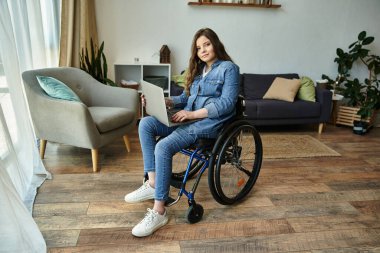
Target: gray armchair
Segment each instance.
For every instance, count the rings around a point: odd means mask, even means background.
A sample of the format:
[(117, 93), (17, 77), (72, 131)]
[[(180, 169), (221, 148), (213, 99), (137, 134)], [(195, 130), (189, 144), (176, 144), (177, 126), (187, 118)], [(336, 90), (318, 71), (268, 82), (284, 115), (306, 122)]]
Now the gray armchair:
[[(87, 73), (77, 68), (61, 67), (25, 71), (22, 75), (26, 95), (36, 135), (40, 140), (40, 155), (43, 160), (47, 141), (56, 142), (84, 148), (91, 149), (93, 166), (93, 171), (98, 172), (98, 149), (110, 143), (117, 138), (123, 137), (128, 152), (130, 152), (130, 144), (127, 134), (133, 130), (136, 125), (139, 98), (136, 90), (124, 88), (107, 86), (99, 82)], [(54, 77), (69, 86), (79, 97), (83, 103), (53, 98), (47, 95), (40, 86), (36, 77), (37, 75)]]

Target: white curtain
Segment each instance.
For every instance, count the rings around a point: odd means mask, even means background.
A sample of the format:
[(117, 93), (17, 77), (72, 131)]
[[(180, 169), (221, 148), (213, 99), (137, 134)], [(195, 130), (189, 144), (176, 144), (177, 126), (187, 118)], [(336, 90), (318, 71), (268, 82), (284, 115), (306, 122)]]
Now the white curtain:
[[(3, 63), (7, 93), (0, 93), (0, 173), (0, 252), (46, 252), (46, 245), (42, 235), (32, 217), (32, 207), (36, 194), (36, 190), (50, 174), (46, 170), (39, 156), (23, 90), (21, 75), (24, 70), (54, 66), (58, 66), (58, 25), (57, 14), (59, 14), (59, 0), (0, 0), (0, 54)], [(4, 87), (0, 91), (4, 92)]]

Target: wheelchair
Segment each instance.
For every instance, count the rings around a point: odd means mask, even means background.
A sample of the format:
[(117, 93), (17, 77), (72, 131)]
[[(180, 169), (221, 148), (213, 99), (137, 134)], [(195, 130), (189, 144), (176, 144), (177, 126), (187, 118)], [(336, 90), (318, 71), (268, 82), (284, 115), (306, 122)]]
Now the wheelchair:
[[(173, 164), (182, 166), (185, 165), (186, 169), (173, 167), (171, 182), (171, 186), (179, 189), (177, 199), (169, 198), (165, 205), (169, 207), (178, 202), (184, 194), (187, 198), (189, 207), (186, 213), (186, 219), (190, 224), (198, 222), (202, 219), (204, 211), (203, 207), (195, 201), (195, 193), (201, 178), (207, 168), (208, 170), (208, 185), (213, 198), (219, 203), (223, 205), (231, 205), (237, 203), (245, 198), (249, 193), (253, 187), (259, 175), (262, 162), (263, 150), (260, 134), (253, 125), (244, 119), (244, 101), (242, 97), (239, 97), (237, 108), (237, 114), (233, 120), (223, 128), (218, 138), (214, 139), (199, 139), (196, 143), (185, 149), (183, 149), (173, 157)], [(195, 176), (195, 181), (190, 190), (186, 190), (187, 182)]]

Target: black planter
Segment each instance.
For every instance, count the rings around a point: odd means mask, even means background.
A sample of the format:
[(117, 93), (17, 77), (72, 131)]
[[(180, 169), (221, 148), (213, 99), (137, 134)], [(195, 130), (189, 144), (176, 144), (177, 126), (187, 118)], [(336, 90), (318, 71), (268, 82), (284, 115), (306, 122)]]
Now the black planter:
[(363, 121), (359, 121), (355, 120), (353, 123), (353, 132), (354, 134), (363, 135), (369, 130), (369, 126), (368, 122)]

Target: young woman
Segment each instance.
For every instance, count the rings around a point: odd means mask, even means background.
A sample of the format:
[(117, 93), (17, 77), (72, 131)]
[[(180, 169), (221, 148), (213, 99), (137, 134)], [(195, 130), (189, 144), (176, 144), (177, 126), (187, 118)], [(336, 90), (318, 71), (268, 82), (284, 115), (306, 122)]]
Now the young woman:
[[(215, 32), (209, 28), (199, 29), (194, 36), (191, 48), (191, 57), (189, 61), (189, 71), (184, 92), (179, 96), (172, 97), (166, 100), (167, 106), (184, 109), (175, 114), (171, 119), (175, 122), (181, 122), (193, 119), (200, 119), (199, 121), (174, 127), (168, 127), (160, 122), (155, 118), (150, 116), (142, 118), (139, 124), (139, 136), (143, 154), (144, 170), (149, 179), (138, 189), (125, 196), (125, 202), (134, 203), (154, 199), (153, 209), (149, 209), (144, 219), (133, 228), (132, 235), (139, 237), (148, 236), (168, 222), (168, 216), (165, 205), (169, 192), (172, 169), (172, 158), (178, 152), (194, 143), (199, 138), (216, 138), (223, 125), (223, 123), (235, 115), (235, 107), (239, 91), (239, 68), (232, 61)], [(159, 142), (155, 141), (157, 136), (165, 136)], [(142, 103), (148, 102), (142, 97)]]

